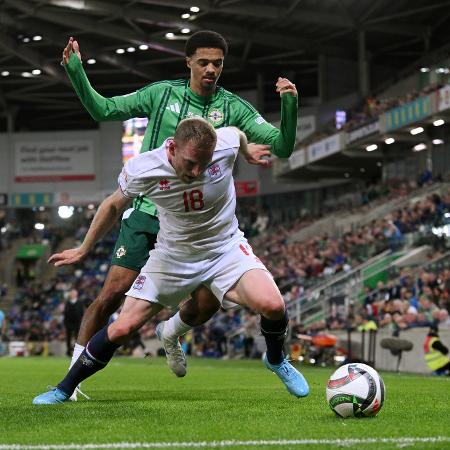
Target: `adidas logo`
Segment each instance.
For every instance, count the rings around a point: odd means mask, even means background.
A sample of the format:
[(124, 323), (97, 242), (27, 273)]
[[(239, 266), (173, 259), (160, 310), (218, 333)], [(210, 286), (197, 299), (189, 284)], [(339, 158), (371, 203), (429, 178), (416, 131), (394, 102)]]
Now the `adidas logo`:
[(173, 104), (172, 104), (166, 107), (167, 110), (171, 110), (171, 111), (176, 113), (180, 113), (180, 105), (177, 103)]

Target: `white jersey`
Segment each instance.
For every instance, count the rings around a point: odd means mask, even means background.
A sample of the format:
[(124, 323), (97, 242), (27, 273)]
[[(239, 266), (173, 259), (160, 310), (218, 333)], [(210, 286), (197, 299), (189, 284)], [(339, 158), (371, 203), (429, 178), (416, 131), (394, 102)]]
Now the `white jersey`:
[(203, 259), (206, 253), (209, 258), (215, 254), (219, 255), (227, 251), (234, 242), (242, 238), (243, 234), (239, 229), (235, 214), (236, 200), (232, 171), (239, 147), (239, 136), (235, 129), (231, 128), (216, 129), (217, 143), (211, 163), (203, 174), (196, 180), (188, 185), (178, 178), (174, 169), (168, 160), (166, 147), (167, 141), (157, 149), (143, 153), (129, 160), (125, 165), (119, 177), (119, 185), (124, 195), (131, 198), (144, 195), (150, 198), (157, 208), (160, 221), (160, 227), (155, 248), (181, 261)]

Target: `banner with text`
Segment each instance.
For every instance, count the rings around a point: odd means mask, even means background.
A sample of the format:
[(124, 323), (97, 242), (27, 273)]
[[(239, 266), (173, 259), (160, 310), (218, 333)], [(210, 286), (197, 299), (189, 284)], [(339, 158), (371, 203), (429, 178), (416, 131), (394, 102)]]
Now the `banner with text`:
[(385, 130), (381, 131), (391, 131), (405, 126), (418, 121), (427, 117), (433, 113), (435, 108), (435, 96), (429, 95), (425, 97), (419, 97), (413, 101), (390, 110), (384, 114)]
[(376, 121), (365, 125), (347, 133), (347, 143), (350, 144), (357, 141), (369, 136), (375, 133), (378, 133), (380, 129), (380, 125), (378, 119)]
[(308, 146), (307, 149), (308, 159), (308, 163), (324, 158), (340, 151), (344, 146), (344, 137), (345, 133), (341, 132), (322, 140)]
[(68, 140), (64, 141), (56, 141), (40, 142), (24, 141), (15, 143), (15, 182), (38, 182), (61, 181), (89, 181), (95, 179), (94, 155), (94, 144), (92, 140)]

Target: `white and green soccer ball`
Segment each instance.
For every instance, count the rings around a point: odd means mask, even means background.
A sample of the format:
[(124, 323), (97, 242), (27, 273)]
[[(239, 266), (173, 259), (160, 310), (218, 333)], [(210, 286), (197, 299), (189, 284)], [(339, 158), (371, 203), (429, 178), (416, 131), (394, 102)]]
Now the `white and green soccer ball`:
[(364, 417), (373, 416), (377, 414), (383, 405), (385, 397), (385, 387), (382, 379), (376, 370), (366, 364), (358, 363), (354, 363), (339, 367), (331, 376), (328, 381), (326, 389), (327, 400), (330, 407), (338, 416), (343, 418), (352, 417)]

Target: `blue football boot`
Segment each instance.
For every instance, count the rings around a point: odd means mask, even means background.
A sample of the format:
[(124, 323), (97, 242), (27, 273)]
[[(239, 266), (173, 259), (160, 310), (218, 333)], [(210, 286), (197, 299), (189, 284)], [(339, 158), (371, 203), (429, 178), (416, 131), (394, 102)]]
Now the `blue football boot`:
[(309, 393), (309, 387), (307, 382), (303, 375), (295, 368), (285, 358), (279, 365), (270, 364), (265, 354), (263, 360), (267, 368), (276, 374), (281, 380), (291, 394), (297, 397), (306, 397)]
[(66, 394), (65, 392), (58, 388), (54, 388), (54, 389), (39, 395), (34, 398), (32, 403), (36, 405), (47, 405), (58, 404), (70, 401), (70, 395)]

